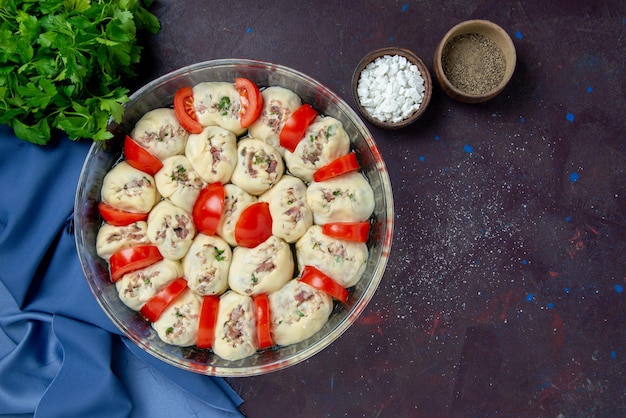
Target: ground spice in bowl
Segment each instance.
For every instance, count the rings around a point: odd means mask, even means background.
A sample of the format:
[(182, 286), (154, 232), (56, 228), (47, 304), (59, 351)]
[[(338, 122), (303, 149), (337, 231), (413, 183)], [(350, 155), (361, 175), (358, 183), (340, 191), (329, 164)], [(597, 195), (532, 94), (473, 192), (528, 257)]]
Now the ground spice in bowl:
[(458, 35), (445, 45), (442, 54), (442, 64), (443, 70), (450, 83), (458, 89), (470, 94), (477, 95), (485, 94), (495, 89), (502, 81), (505, 75), (506, 61), (504, 54), (499, 46), (491, 39), (478, 33), (469, 33)]
[(510, 37), (504, 29), (491, 21), (475, 19), (462, 22), (451, 28), (440, 41), (435, 52), (433, 63), (434, 72), (439, 83), (444, 92), (453, 99), (466, 103), (481, 103), (491, 99), (501, 93), (511, 79), (516, 65), (516, 54), (515, 47)]

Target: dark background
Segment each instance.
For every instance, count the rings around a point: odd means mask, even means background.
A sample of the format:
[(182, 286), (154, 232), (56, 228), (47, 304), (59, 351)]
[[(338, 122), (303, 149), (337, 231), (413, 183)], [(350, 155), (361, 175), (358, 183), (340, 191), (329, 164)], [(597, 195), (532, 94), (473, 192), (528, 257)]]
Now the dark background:
[(466, 105), (448, 98), (436, 84), (430, 105), (418, 123), (399, 131), (385, 131), (368, 124), (388, 166), (395, 199), (395, 235), (388, 267), (376, 295), (358, 322), (330, 347), (309, 360), (285, 370), (260, 377), (227, 379), (245, 401), (241, 410), (250, 417), (393, 416), (458, 417), (609, 417), (626, 415), (626, 256), (626, 144), (625, 133), (626, 89), (626, 3), (622, 0), (590, 1), (479, 1), (473, 0), (381, 1), (157, 1), (151, 9), (163, 23), (159, 35), (146, 38), (146, 64), (137, 85), (183, 66), (202, 61), (223, 58), (259, 59), (291, 67), (316, 79), (354, 106), (350, 85), (353, 70), (363, 56), (376, 47), (395, 46), (411, 49), (431, 68), (438, 40), (454, 25), (466, 19), (488, 19), (505, 28), (517, 48), (517, 66), (512, 81), (500, 95), (485, 104)]

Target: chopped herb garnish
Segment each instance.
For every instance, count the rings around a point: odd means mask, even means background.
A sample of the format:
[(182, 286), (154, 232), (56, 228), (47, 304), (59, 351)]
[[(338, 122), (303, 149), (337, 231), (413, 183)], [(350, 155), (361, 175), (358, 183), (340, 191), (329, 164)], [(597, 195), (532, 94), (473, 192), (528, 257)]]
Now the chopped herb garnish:
[(267, 154), (263, 153), (258, 153), (254, 155), (254, 164), (257, 165), (262, 164), (264, 163), (269, 165), (271, 161), (269, 156)]
[(327, 139), (334, 135), (335, 135), (336, 131), (336, 126), (334, 125), (329, 125), (327, 128), (326, 133), (326, 137)]
[(225, 260), (225, 256), (223, 255), (225, 251), (225, 250), (215, 247), (215, 258), (217, 261), (221, 261)]
[(171, 179), (173, 181), (182, 181), (185, 179), (186, 169), (183, 165), (178, 165), (174, 171), (172, 172)]
[(168, 327), (166, 330), (166, 335), (168, 335), (172, 333), (173, 333), (174, 330), (173, 327)]
[(227, 96), (223, 96), (220, 100), (218, 104), (218, 110), (223, 116), (227, 115), (231, 105), (230, 98)]
[(304, 317), (305, 315), (304, 313), (299, 310), (296, 310), (296, 315), (299, 317)]

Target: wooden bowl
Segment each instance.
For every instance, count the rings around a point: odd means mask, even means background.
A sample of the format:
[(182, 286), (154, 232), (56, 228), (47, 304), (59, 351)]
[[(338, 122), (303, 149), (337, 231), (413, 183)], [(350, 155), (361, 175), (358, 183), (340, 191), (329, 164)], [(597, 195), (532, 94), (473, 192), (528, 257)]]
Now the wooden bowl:
[[(387, 129), (397, 129), (405, 127), (416, 121), (425, 111), (430, 101), (432, 94), (432, 80), (428, 69), (421, 59), (408, 49), (392, 47), (388, 47), (375, 50), (367, 54), (359, 63), (355, 69), (352, 78), (352, 90), (355, 102), (358, 110), (363, 117), (371, 123), (379, 127)], [(382, 120), (371, 113), (366, 106), (362, 104), (359, 94), (359, 83), (363, 70), (371, 63), (384, 56), (400, 56), (405, 58), (412, 64), (416, 66), (423, 80), (424, 86), (423, 96), (418, 108), (411, 113), (408, 117), (398, 121)]]
[(491, 99), (500, 93), (511, 79), (516, 65), (516, 52), (514, 44), (507, 32), (495, 23), (485, 20), (469, 20), (460, 23), (448, 31), (439, 43), (435, 53), (433, 67), (437, 79), (442, 88), (450, 97), (461, 102), (470, 103), (480, 103)]

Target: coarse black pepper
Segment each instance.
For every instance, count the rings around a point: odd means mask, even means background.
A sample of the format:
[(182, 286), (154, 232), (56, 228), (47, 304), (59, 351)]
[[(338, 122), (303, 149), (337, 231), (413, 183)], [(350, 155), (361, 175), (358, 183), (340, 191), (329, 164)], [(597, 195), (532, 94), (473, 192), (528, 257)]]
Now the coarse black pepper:
[(492, 40), (486, 36), (476, 33), (467, 33), (456, 36), (445, 45), (442, 54), (442, 65), (444, 73), (452, 85), (458, 89), (467, 93), (477, 95), (488, 93), (497, 87), (502, 81), (505, 75), (506, 59), (500, 47)]

